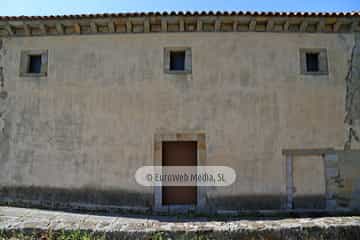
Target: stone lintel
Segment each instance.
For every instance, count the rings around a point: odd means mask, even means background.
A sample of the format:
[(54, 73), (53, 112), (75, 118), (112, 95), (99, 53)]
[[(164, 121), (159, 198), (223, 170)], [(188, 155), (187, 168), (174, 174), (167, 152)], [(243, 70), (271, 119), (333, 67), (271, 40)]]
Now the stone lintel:
[(304, 156), (321, 155), (335, 152), (336, 151), (332, 148), (314, 148), (312, 149), (284, 149), (282, 150), (282, 154), (288, 156)]

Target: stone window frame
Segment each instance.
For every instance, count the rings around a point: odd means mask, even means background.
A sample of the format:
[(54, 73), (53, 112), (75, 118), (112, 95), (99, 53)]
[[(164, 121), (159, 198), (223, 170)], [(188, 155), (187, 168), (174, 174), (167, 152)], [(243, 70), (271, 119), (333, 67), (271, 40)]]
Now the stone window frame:
[[(300, 73), (303, 75), (328, 75), (328, 62), (327, 49), (325, 48), (302, 48), (299, 50), (300, 54)], [(319, 71), (315, 72), (308, 72), (307, 70), (306, 57), (307, 56), (305, 55), (309, 53), (314, 53), (319, 54)]]
[[(43, 77), (47, 76), (48, 70), (48, 50), (23, 50), (22, 52), (21, 50), (20, 69), (20, 76), (23, 77)], [(41, 72), (39, 73), (29, 73), (28, 70), (29, 70), (30, 58), (33, 55), (40, 55), (41, 57)]]
[[(159, 133), (155, 134), (154, 139), (154, 166), (162, 166), (162, 146), (163, 142), (174, 141), (193, 141), (197, 142), (197, 166), (201, 166), (206, 165), (206, 137), (205, 133), (199, 132), (183, 132), (171, 133), (165, 132), (167, 133)], [(153, 207), (154, 212), (164, 212), (171, 213), (195, 211), (198, 212), (206, 212), (206, 187), (197, 187), (197, 205), (162, 205), (162, 186), (155, 186), (153, 189), (154, 198)]]
[[(192, 49), (189, 47), (165, 47), (164, 50), (164, 72), (167, 74), (191, 74), (192, 72)], [(181, 71), (175, 70), (170, 70), (170, 53), (174, 51), (185, 51), (185, 69)]]

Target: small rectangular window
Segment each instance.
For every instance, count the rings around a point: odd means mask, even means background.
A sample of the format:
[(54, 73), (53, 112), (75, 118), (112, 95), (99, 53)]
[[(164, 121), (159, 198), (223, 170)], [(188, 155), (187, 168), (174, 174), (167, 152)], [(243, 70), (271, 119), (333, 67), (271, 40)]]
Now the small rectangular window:
[(30, 55), (29, 58), (29, 62), (28, 73), (34, 73), (38, 74), (41, 73), (41, 67), (42, 63), (41, 59), (41, 55)]
[(170, 74), (191, 74), (192, 70), (192, 57), (191, 48), (187, 47), (166, 47), (168, 48), (164, 48), (164, 69), (165, 73)]
[(319, 72), (319, 53), (306, 53), (306, 68), (307, 72)]
[(305, 49), (300, 49), (300, 73), (304, 75), (328, 75), (328, 66), (327, 49), (323, 48), (303, 48)]
[(173, 71), (184, 71), (185, 69), (185, 51), (171, 51), (170, 54), (170, 70)]
[(48, 66), (48, 51), (46, 50), (23, 50), (22, 52), (21, 50), (20, 67), (20, 76), (23, 77), (30, 77), (32, 78), (45, 77), (47, 76)]

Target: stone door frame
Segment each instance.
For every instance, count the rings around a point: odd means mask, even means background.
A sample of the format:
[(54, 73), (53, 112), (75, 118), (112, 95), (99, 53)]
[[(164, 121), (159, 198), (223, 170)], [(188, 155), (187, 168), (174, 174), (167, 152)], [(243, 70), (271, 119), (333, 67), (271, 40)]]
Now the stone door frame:
[[(206, 140), (205, 133), (193, 132), (178, 132), (176, 133), (159, 133), (155, 134), (154, 141), (154, 166), (162, 166), (162, 143), (166, 141), (193, 141), (197, 142), (197, 166), (201, 166), (205, 165), (206, 159)], [(154, 212), (191, 212), (189, 211), (202, 212), (206, 207), (206, 191), (205, 187), (197, 186), (197, 205), (162, 205), (162, 186), (155, 186), (153, 189), (154, 202), (153, 207)]]
[(336, 151), (332, 148), (322, 148), (318, 149), (283, 149), (282, 154), (286, 157), (285, 161), (286, 177), (286, 192), (287, 198), (283, 208), (289, 210), (294, 210), (293, 205), (294, 191), (293, 160), (295, 156), (321, 156), (323, 160), (324, 167), (325, 189), (325, 203), (326, 205), (324, 210), (332, 210), (336, 209), (335, 190), (332, 186), (339, 174), (338, 158)]

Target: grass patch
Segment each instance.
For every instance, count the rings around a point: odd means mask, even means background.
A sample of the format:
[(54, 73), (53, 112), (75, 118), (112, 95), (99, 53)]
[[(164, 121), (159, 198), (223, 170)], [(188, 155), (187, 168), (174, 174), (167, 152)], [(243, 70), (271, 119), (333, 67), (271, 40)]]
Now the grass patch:
[(80, 230), (68, 231), (54, 232), (50, 230), (46, 232), (30, 232), (8, 231), (0, 230), (0, 240), (16, 239), (23, 240), (104, 240), (106, 239), (105, 235), (101, 235), (94, 232), (84, 231)]

